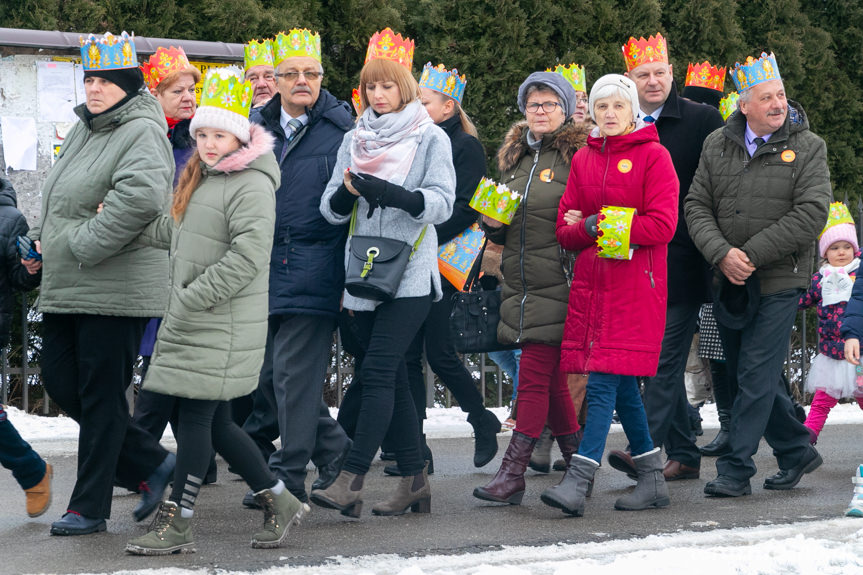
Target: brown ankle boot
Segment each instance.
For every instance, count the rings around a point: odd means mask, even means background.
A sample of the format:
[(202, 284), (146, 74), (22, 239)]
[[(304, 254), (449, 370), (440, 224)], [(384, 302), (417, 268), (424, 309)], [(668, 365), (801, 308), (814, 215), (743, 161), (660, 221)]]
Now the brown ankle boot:
[(521, 503), (525, 489), (524, 474), (537, 439), (514, 431), (511, 441), (503, 458), (502, 464), (496, 475), (486, 486), (475, 488), (473, 495), (479, 499), (516, 505)]
[(322, 507), (339, 510), (343, 515), (356, 518), (360, 516), (363, 503), (361, 498), (364, 476), (342, 470), (334, 482), (325, 490), (313, 490), (310, 497), (311, 501)]
[(413, 476), (404, 476), (400, 478), (398, 486), (392, 496), (386, 501), (374, 505), (372, 509), (373, 514), (382, 516), (401, 515), (407, 512), (408, 508), (415, 513), (430, 513), (431, 492), (427, 474), (428, 462), (421, 473)]

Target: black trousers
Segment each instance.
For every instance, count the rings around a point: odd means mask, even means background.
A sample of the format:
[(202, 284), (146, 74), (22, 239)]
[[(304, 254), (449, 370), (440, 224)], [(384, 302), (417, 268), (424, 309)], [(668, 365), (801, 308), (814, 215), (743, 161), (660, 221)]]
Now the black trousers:
[(419, 438), (419, 430), (415, 407), (410, 393), (405, 358), (405, 352), (428, 314), (431, 296), (413, 298), (401, 298), (378, 305), (374, 312), (354, 312), (359, 339), (368, 341), (368, 346), (360, 367), (360, 377), (352, 382), (348, 410), (356, 415), (356, 423), (348, 422), (346, 428), (354, 430), (353, 445), (345, 461), (344, 469), (357, 474), (366, 474), (374, 456), (384, 439), (393, 447), (399, 467), (407, 476), (420, 473), (424, 465)]
[(727, 358), (728, 374), (737, 381), (738, 390), (733, 402), (729, 437), (731, 452), (718, 458), (716, 465), (718, 473), (740, 480), (747, 480), (757, 472), (752, 457), (757, 451), (762, 435), (772, 448), (781, 470), (796, 466), (809, 451), (809, 431), (797, 418), (789, 392), (780, 374), (787, 353), (791, 331), (797, 312), (797, 302), (803, 290), (793, 289), (761, 297), (760, 304), (753, 320), (742, 330), (732, 330), (719, 323), (719, 330)]
[(89, 518), (109, 518), (115, 471), (123, 485), (136, 485), (147, 478), (164, 459), (167, 452), (151, 434), (131, 422), (125, 392), (132, 379), (133, 368), (144, 329), (148, 318), (46, 313), (43, 318), (42, 374), (48, 394), (80, 427), (78, 444), (77, 479), (67, 508)]
[(411, 392), (419, 420), (426, 419), (426, 390), (423, 376), (422, 355), (423, 347), (431, 368), (449, 390), (463, 411), (470, 414), (477, 414), (485, 410), (483, 399), (473, 378), (458, 356), (450, 335), (450, 316), (453, 306), (452, 297), (457, 291), (445, 279), (444, 284), (443, 297), (440, 301), (432, 303), (428, 315), (413, 340), (405, 355)]

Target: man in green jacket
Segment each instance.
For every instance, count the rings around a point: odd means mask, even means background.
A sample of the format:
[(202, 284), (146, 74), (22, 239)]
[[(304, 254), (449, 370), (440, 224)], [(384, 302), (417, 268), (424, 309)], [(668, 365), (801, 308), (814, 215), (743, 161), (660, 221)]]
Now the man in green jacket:
[[(781, 471), (764, 480), (764, 489), (788, 490), (821, 464), (821, 457), (809, 443), (809, 432), (795, 416), (790, 396), (780, 377), (801, 292), (808, 286), (814, 243), (825, 222), (832, 195), (824, 141), (810, 131), (807, 118), (800, 104), (787, 99), (773, 53), (735, 66), (732, 76), (740, 93), (737, 111), (729, 118), (726, 126), (712, 133), (705, 142), (698, 169), (685, 204), (685, 215), (693, 242), (717, 271), (715, 312), (728, 361), (728, 372), (737, 378), (739, 391), (731, 412), (730, 452), (717, 459), (718, 477), (704, 486), (707, 496), (739, 496), (751, 493), (749, 479), (757, 472), (752, 459), (762, 435), (773, 449)], [(750, 305), (737, 308), (724, 295), (735, 292)]]

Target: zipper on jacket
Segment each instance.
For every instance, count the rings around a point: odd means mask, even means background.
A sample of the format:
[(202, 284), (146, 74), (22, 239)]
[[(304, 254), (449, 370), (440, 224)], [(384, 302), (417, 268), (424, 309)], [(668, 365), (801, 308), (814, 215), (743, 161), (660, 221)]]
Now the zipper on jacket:
[(650, 279), (651, 287), (655, 289), (655, 285), (653, 273), (653, 258), (652, 256), (653, 252), (652, 247), (647, 247), (648, 252), (649, 262), (648, 274)]
[(522, 283), (523, 293), (520, 304), (519, 331), (518, 335), (516, 339), (516, 343), (520, 343), (523, 331), (525, 305), (527, 294), (527, 287), (524, 273), (524, 265), (526, 225), (527, 204), (530, 187), (535, 170), (537, 166), (540, 155), (540, 149), (535, 152), (533, 164), (530, 170), (522, 201), (522, 218), (520, 234), (520, 259), (519, 259), (521, 283)]
[(792, 254), (791, 257), (792, 262), (794, 267), (793, 266), (793, 271), (795, 274), (798, 273), (798, 267), (799, 263), (798, 259), (795, 254)]

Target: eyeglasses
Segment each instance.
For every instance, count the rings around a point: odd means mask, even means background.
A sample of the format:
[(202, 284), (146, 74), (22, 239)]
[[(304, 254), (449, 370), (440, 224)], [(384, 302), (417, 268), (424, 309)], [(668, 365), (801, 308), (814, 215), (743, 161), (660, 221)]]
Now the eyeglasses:
[(257, 75), (251, 75), (246, 78), (247, 81), (254, 83), (262, 79), (266, 81), (273, 81), (276, 75), (273, 73), (267, 73), (261, 76)]
[(528, 103), (525, 107), (526, 112), (533, 114), (538, 112), (540, 108), (546, 113), (551, 113), (555, 111), (558, 107), (562, 107), (560, 103), (551, 101), (540, 103)]
[(289, 81), (295, 81), (302, 75), (305, 79), (314, 81), (319, 79), (323, 76), (323, 72), (313, 71), (290, 71), (282, 73), (276, 73), (274, 76), (284, 78)]
[(576, 103), (579, 104), (587, 104), (589, 101), (590, 100), (586, 97), (577, 97), (576, 99)]

